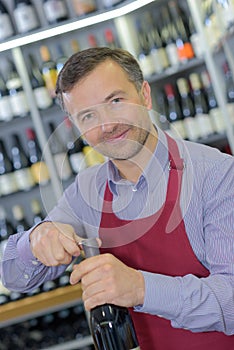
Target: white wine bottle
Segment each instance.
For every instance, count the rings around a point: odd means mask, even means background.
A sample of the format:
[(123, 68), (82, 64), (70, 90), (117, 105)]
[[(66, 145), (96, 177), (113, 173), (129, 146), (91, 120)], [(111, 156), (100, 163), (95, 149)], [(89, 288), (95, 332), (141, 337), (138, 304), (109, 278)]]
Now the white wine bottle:
[[(90, 326), (93, 339), (96, 350), (140, 350), (140, 348), (135, 331), (132, 319), (129, 312), (127, 308), (111, 304), (105, 304), (97, 306), (91, 310), (90, 315)], [(96, 238), (91, 238), (80, 241), (85, 254), (85, 257), (88, 258), (99, 254), (98, 242)]]

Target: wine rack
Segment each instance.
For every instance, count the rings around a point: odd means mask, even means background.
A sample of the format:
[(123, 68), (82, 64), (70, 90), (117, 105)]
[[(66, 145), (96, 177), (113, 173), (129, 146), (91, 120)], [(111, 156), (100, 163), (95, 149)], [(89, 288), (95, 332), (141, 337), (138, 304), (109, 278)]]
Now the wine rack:
[[(113, 42), (107, 43), (104, 36), (106, 28), (110, 28), (114, 32), (114, 43), (128, 50), (137, 58), (140, 52), (138, 33), (136, 32), (135, 21), (145, 11), (155, 10), (165, 2), (161, 0), (129, 0), (120, 2), (117, 6), (109, 9), (103, 9), (100, 5), (97, 11), (80, 18), (71, 17), (65, 21), (55, 25), (44, 24), (40, 29), (21, 35), (16, 35), (0, 44), (0, 56), (12, 58), (20, 76), (29, 105), (30, 115), (23, 118), (15, 118), (8, 122), (1, 122), (0, 137), (10, 134), (16, 129), (21, 131), (28, 127), (34, 127), (42, 150), (49, 139), (46, 131), (49, 122), (56, 121), (56, 126), (63, 121), (64, 116), (57, 104), (45, 110), (39, 110), (36, 105), (27, 67), (27, 54), (32, 51), (38, 54), (40, 45), (44, 42), (53, 49), (53, 44), (57, 42), (68, 42), (72, 39), (78, 39), (81, 49), (89, 46), (90, 35), (96, 35), (98, 45), (108, 44), (112, 46)], [(226, 98), (224, 91), (223, 79), (217, 67), (224, 58), (228, 61), (234, 78), (234, 62), (233, 51), (234, 43), (233, 28), (223, 33), (215, 48), (211, 48), (207, 43), (207, 39), (204, 34), (204, 28), (201, 17), (202, 0), (177, 0), (185, 5), (190, 13), (201, 42), (202, 54), (182, 64), (166, 69), (159, 73), (154, 73), (147, 78), (152, 88), (154, 107), (158, 109), (154, 98), (165, 83), (169, 81), (174, 83), (178, 77), (188, 76), (189, 72), (196, 71), (200, 72), (202, 68), (206, 67), (210, 74), (216, 95), (224, 117), (226, 129), (224, 133), (216, 134), (197, 141), (222, 149), (227, 143), (234, 154), (234, 130), (230, 116), (226, 106)], [(81, 302), (81, 289), (79, 285), (64, 287), (37, 295), (28, 297), (0, 306), (0, 328), (4, 328), (10, 325), (14, 325), (37, 316), (71, 307)], [(7, 197), (0, 197), (0, 202), (8, 211), (15, 201), (29, 202), (31, 198), (41, 196), (45, 207), (45, 211), (49, 211), (60, 197), (64, 188), (73, 178), (63, 184), (59, 177), (50, 148), (45, 148), (44, 157), (50, 172), (51, 180), (49, 184), (43, 187), (39, 186), (27, 192), (18, 192)], [(89, 335), (84, 338), (49, 347), (56, 350), (81, 348), (93, 343)], [(41, 1), (33, 1), (39, 9)]]

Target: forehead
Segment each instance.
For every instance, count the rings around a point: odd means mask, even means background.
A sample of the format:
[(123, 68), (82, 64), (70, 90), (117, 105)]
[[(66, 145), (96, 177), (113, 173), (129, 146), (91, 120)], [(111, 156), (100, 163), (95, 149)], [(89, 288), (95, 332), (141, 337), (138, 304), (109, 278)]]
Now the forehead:
[(98, 104), (103, 103), (104, 99), (114, 91), (121, 91), (130, 93), (132, 89), (136, 89), (134, 84), (129, 81), (127, 73), (123, 70), (121, 66), (114, 61), (109, 59), (97, 65), (97, 67), (75, 85), (72, 90), (67, 93), (63, 94), (65, 104), (69, 109), (75, 104), (77, 108), (82, 109), (88, 106), (94, 105)]

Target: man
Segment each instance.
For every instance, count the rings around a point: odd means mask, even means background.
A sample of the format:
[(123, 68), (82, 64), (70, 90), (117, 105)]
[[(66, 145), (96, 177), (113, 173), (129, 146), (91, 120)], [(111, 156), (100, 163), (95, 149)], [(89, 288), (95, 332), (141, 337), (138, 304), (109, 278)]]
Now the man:
[(88, 311), (99, 304), (112, 303), (130, 308), (142, 350), (194, 349), (199, 350), (231, 350), (234, 346), (234, 239), (234, 213), (233, 209), (234, 187), (234, 158), (215, 149), (185, 141), (172, 139), (152, 123), (148, 113), (152, 107), (149, 84), (144, 80), (136, 60), (127, 52), (121, 49), (91, 48), (74, 54), (63, 67), (57, 82), (57, 95), (63, 108), (77, 126), (88, 143), (109, 158), (107, 162), (81, 172), (43, 223), (22, 234), (14, 235), (9, 238), (2, 264), (2, 279), (7, 288), (26, 292), (47, 280), (56, 278), (76, 256), (80, 255), (79, 244), (81, 237), (101, 237), (101, 255), (87, 259), (74, 267), (70, 278), (71, 284), (82, 283), (84, 305)]

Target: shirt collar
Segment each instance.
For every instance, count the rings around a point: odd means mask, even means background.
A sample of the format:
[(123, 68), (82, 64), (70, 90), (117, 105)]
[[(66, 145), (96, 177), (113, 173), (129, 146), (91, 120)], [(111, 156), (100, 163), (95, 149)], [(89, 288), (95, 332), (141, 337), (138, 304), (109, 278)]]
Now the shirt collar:
[(147, 185), (150, 190), (155, 188), (162, 180), (162, 176), (165, 176), (165, 172), (168, 168), (168, 151), (166, 135), (162, 130), (157, 127), (158, 137), (158, 141), (154, 153), (139, 179), (137, 183), (133, 185), (131, 182), (121, 177), (117, 168), (111, 160), (108, 161), (107, 175), (108, 179), (109, 187), (112, 193), (116, 195), (118, 194), (117, 188), (122, 185), (126, 186), (132, 186), (132, 190), (135, 191), (142, 189)]

